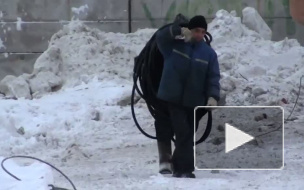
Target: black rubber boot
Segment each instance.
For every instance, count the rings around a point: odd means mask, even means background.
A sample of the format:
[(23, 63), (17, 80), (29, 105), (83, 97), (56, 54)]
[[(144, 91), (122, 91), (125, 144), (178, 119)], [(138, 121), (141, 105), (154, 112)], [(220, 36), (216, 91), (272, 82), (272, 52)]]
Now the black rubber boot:
[(183, 173), (177, 172), (173, 174), (172, 177), (179, 178), (196, 178), (195, 174), (191, 173)]
[(183, 173), (181, 176), (181, 178), (196, 178), (195, 174), (191, 173)]
[(172, 151), (171, 145), (171, 141), (161, 142), (162, 141), (157, 141), (158, 146), (159, 158), (159, 173), (164, 174), (172, 174), (173, 170), (171, 161)]
[(183, 173), (175, 172), (174, 172), (172, 176), (173, 177), (177, 178), (181, 178), (182, 174)]

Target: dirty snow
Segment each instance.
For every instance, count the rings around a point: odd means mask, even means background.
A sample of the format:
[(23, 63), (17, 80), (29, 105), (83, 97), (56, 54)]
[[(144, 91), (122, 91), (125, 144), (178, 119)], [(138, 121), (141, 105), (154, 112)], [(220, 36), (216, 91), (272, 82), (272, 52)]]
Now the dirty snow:
[[(304, 186), (302, 177), (304, 173), (303, 160), (303, 127), (304, 122), (303, 111), (303, 95), (300, 96), (298, 105), (293, 115), (294, 121), (285, 124), (285, 168), (281, 171), (222, 171), (218, 174), (207, 171), (196, 171), (197, 179), (173, 179), (157, 174), (158, 168), (157, 148), (155, 142), (141, 135), (134, 125), (128, 105), (122, 106), (117, 103), (130, 95), (132, 84), (133, 60), (156, 29), (144, 29), (131, 34), (107, 33), (84, 26), (80, 21), (73, 21), (51, 37), (48, 49), (37, 60), (32, 74), (20, 76), (28, 83), (32, 99), (1, 99), (0, 117), (2, 124), (0, 131), (0, 156), (7, 156), (19, 154), (36, 156), (57, 166), (72, 179), (79, 189), (101, 190), (118, 189), (261, 189), (288, 189), (297, 190)], [(210, 24), (210, 32), (214, 38), (212, 45), (218, 54), (221, 70), (222, 91), (227, 95), (226, 105), (282, 105), (288, 115), (296, 100), (300, 79), (304, 71), (304, 50), (296, 40), (287, 39), (277, 42), (265, 40), (261, 34), (246, 27), (235, 14), (222, 10), (217, 12), (216, 17)], [(154, 135), (153, 121), (144, 103), (140, 101), (136, 106), (139, 121), (145, 130)], [(67, 182), (54, 171), (54, 184), (61, 187), (71, 188)], [(0, 181), (8, 177), (1, 174)], [(1, 190), (9, 190), (0, 186)]]

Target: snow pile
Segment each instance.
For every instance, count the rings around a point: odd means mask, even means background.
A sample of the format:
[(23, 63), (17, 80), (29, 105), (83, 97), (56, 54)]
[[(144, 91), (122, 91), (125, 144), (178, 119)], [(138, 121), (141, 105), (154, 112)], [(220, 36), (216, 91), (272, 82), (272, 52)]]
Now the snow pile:
[[(32, 189), (43, 190), (47, 190), (49, 189), (48, 185), (53, 183), (53, 178), (52, 171), (50, 167), (44, 164), (38, 163), (36, 162), (28, 166), (21, 166), (17, 165), (14, 161), (10, 160), (8, 160), (4, 162), (4, 167), (11, 173), (20, 179), (22, 180), (20, 182), (9, 175), (3, 170), (1, 168), (0, 173), (0, 182), (1, 186), (0, 189), (3, 190), (8, 189), (19, 190)], [(5, 158), (0, 158), (0, 162)]]
[[(101, 80), (131, 79), (132, 72), (132, 68), (134, 64), (133, 59), (140, 51), (146, 42), (155, 30), (151, 29), (142, 30), (132, 34), (125, 34), (105, 33), (98, 30), (87, 27), (80, 21), (73, 20), (61, 30), (52, 36), (49, 44), (49, 48), (38, 58), (34, 65), (34, 70), (32, 74), (24, 74), (18, 77), (8, 76), (0, 82), (0, 91), (7, 96), (17, 98), (23, 97), (28, 99), (41, 97), (43, 94), (56, 91), (60, 89), (79, 85), (82, 83), (87, 83), (96, 77)], [(7, 81), (11, 81), (9, 84)]]
[[(217, 11), (216, 18), (209, 24), (210, 32), (214, 38), (213, 48), (217, 51), (222, 76), (221, 81), (223, 93), (227, 94), (227, 105), (263, 105), (267, 106), (272, 105), (283, 105), (281, 100), (284, 98), (290, 103), (294, 103), (297, 96), (297, 92), (299, 87), (300, 79), (304, 72), (304, 48), (295, 40), (287, 38), (279, 42), (274, 42), (264, 39), (263, 35), (251, 30), (244, 25), (239, 17), (235, 17), (234, 13), (230, 13), (224, 10)], [(251, 18), (252, 24), (260, 20), (255, 16)]]
[[(269, 41), (266, 24), (253, 8), (245, 8), (243, 12), (244, 16), (243, 24), (241, 18), (237, 17), (235, 12), (230, 13), (224, 10), (217, 11), (215, 19), (209, 25), (209, 30), (214, 38), (212, 45), (218, 53), (222, 76), (222, 86), (223, 94), (227, 95), (227, 105), (281, 105), (280, 100), (284, 98), (290, 103), (294, 103), (299, 86), (299, 79), (303, 72), (303, 49), (297, 41), (288, 39), (278, 42)], [(8, 96), (30, 98), (38, 98), (47, 93), (56, 91), (63, 88), (72, 87), (88, 82), (95, 78), (99, 80), (115, 80), (126, 79), (131, 80), (133, 65), (133, 59), (140, 51), (147, 41), (155, 31), (154, 29), (144, 29), (131, 34), (106, 33), (87, 27), (80, 21), (73, 21), (51, 37), (49, 47), (37, 60), (34, 67), (34, 72), (30, 75), (25, 74), (19, 77), (8, 76), (0, 83), (0, 91)], [(252, 26), (256, 26), (256, 31), (250, 30)], [(80, 10), (82, 10), (87, 6), (83, 6)]]

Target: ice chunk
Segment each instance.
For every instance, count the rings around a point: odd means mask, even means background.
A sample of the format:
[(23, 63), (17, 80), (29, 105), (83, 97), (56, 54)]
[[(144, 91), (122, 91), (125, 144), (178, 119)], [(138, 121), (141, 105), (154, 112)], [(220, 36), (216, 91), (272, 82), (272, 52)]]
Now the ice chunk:
[(57, 74), (59, 71), (59, 67), (61, 66), (62, 62), (62, 60), (59, 48), (55, 46), (52, 46), (40, 56), (35, 63), (34, 68), (34, 73), (36, 73), (44, 71), (49, 71), (55, 74)]
[(33, 93), (38, 93), (43, 94), (48, 92), (52, 92), (52, 89), (56, 87), (59, 87), (62, 83), (62, 81), (60, 77), (51, 72), (47, 71), (42, 71), (44, 72), (40, 72), (31, 79), (29, 81), (30, 86), (32, 94)]
[(30, 92), (29, 86), (25, 79), (22, 77), (16, 77), (11, 75), (7, 75), (0, 83), (0, 92), (5, 94), (7, 96), (17, 98), (23, 98), (30, 99), (32, 98)]
[(247, 26), (248, 28), (257, 32), (266, 40), (271, 40), (272, 36), (272, 31), (260, 15), (254, 8), (250, 7), (245, 7), (242, 12), (243, 16), (243, 24)]

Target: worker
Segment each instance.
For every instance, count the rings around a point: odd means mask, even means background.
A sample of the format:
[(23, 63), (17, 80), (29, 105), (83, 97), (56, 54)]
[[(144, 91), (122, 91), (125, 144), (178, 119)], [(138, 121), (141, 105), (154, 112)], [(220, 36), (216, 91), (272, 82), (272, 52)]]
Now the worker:
[[(160, 173), (168, 173), (172, 172), (174, 177), (191, 178), (195, 178), (194, 169), (194, 152), (193, 148), (194, 142), (194, 108), (197, 106), (217, 106), (220, 96), (220, 73), (217, 55), (215, 51), (203, 40), (208, 28), (206, 20), (204, 16), (199, 15), (193, 17), (185, 28), (175, 24), (170, 25), (160, 30), (156, 34), (156, 41), (159, 49), (164, 58), (164, 66), (157, 94), (157, 98), (167, 104), (168, 109), (169, 119), (160, 115), (155, 120), (156, 133), (160, 152), (167, 152), (167, 155), (160, 154)], [(175, 134), (175, 149), (171, 158), (171, 142), (172, 134)]]
[(289, 0), (290, 10), (291, 15), (293, 19), (294, 20), (300, 24), (304, 25), (304, 0)]

